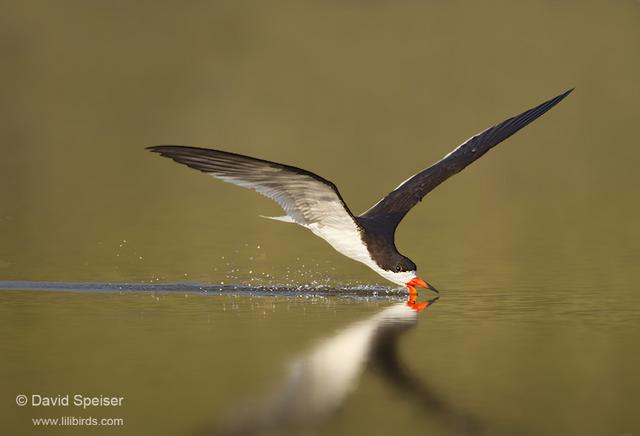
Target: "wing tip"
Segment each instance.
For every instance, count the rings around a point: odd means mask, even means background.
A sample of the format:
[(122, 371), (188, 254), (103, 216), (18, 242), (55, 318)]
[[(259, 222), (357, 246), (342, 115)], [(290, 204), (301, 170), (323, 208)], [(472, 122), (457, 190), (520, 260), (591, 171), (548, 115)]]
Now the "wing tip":
[(177, 162), (189, 165), (184, 159), (190, 160), (189, 157), (201, 151), (207, 152), (211, 152), (215, 150), (201, 149), (195, 147), (176, 145), (154, 145), (145, 147), (145, 149), (153, 153), (159, 154), (160, 156), (172, 159)]
[(571, 87), (564, 92), (550, 99), (546, 102), (532, 109), (531, 111), (536, 111), (539, 109), (543, 109), (542, 114), (541, 112), (538, 116), (543, 114), (559, 103), (570, 94), (575, 90), (575, 87)]
[(176, 149), (183, 148), (187, 148), (185, 147), (173, 145), (153, 145), (151, 146), (146, 146), (144, 149), (149, 151), (155, 153), (165, 156), (171, 152), (172, 151), (176, 151)]
[(145, 147), (145, 149), (162, 157), (167, 158), (196, 170), (206, 173), (210, 173), (213, 165), (209, 165), (206, 160), (201, 159), (202, 152), (215, 152), (215, 150), (199, 149), (195, 147), (175, 145), (155, 145)]
[(575, 90), (575, 87), (572, 87), (570, 88), (561, 94), (554, 98), (558, 101), (558, 102), (565, 98)]

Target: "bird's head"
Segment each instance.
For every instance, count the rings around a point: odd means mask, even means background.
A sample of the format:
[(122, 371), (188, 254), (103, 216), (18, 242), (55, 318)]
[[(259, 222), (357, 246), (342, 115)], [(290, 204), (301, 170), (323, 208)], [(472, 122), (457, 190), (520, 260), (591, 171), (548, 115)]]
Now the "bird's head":
[(386, 270), (390, 273), (386, 277), (391, 281), (400, 285), (404, 285), (409, 289), (410, 293), (416, 293), (415, 287), (427, 288), (437, 293), (440, 293), (434, 287), (421, 278), (417, 277), (417, 268), (414, 262), (404, 256), (401, 256), (397, 259), (396, 259), (390, 270)]

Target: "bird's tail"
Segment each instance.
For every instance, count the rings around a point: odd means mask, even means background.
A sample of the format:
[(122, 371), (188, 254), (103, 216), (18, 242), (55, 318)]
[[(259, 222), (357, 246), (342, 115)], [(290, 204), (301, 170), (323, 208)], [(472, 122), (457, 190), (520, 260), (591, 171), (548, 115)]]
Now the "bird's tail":
[(291, 217), (287, 215), (275, 217), (272, 217), (260, 215), (260, 217), (268, 219), (280, 221), (290, 223), (295, 223), (295, 222)]

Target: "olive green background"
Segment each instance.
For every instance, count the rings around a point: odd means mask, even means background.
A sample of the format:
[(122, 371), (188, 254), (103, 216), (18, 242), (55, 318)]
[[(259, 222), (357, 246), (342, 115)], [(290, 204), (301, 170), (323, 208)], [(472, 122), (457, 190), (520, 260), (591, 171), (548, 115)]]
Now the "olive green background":
[[(494, 433), (639, 435), (640, 267), (638, 104), (640, 96), (640, 2), (632, 1), (439, 2), (349, 1), (303, 2), (0, 1), (0, 280), (157, 283), (176, 282), (312, 285), (389, 284), (362, 265), (345, 258), (302, 228), (259, 218), (280, 213), (276, 204), (250, 191), (222, 183), (144, 151), (147, 145), (178, 144), (218, 148), (303, 167), (335, 182), (354, 213), (360, 213), (409, 176), (434, 162), (468, 137), (574, 86), (577, 90), (553, 110), (427, 196), (404, 220), (397, 234), (398, 249), (418, 264), (420, 275), (442, 290), (442, 298), (401, 341), (406, 364), (432, 381), (447, 398), (485, 419)], [(290, 358), (356, 320), (374, 315), (386, 302), (278, 299), (273, 317), (251, 308), (272, 304), (259, 298), (173, 295), (0, 292), (1, 418), (13, 434), (30, 434), (34, 411), (15, 407), (14, 396), (22, 392), (110, 391), (127, 396), (126, 426), (106, 434), (182, 434), (221, 414), (236, 402), (265, 390)], [(370, 433), (448, 434), (453, 430), (436, 426), (367, 374), (337, 420), (327, 425), (330, 434)]]

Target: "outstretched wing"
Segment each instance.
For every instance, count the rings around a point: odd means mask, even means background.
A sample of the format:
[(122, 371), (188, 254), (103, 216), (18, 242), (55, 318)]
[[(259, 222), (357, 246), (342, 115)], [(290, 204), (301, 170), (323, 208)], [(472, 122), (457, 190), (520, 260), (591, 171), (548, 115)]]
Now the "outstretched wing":
[[(229, 183), (252, 189), (274, 200), (283, 208), (290, 220), (304, 226), (315, 224), (332, 228), (341, 228), (345, 225), (354, 226), (355, 220), (344, 202), (336, 186), (331, 182), (311, 172), (298, 168), (223, 151), (185, 146), (163, 145), (148, 147), (149, 150)], [(288, 219), (276, 218), (287, 222)]]
[(427, 194), (445, 180), (457, 173), (482, 156), (492, 148), (512, 135), (545, 113), (567, 96), (574, 89), (570, 89), (564, 93), (553, 98), (528, 111), (509, 119), (474, 136), (459, 146), (434, 165), (416, 174), (404, 182), (371, 208), (358, 217), (361, 224), (385, 229), (392, 234), (398, 224), (411, 208), (417, 204)]

